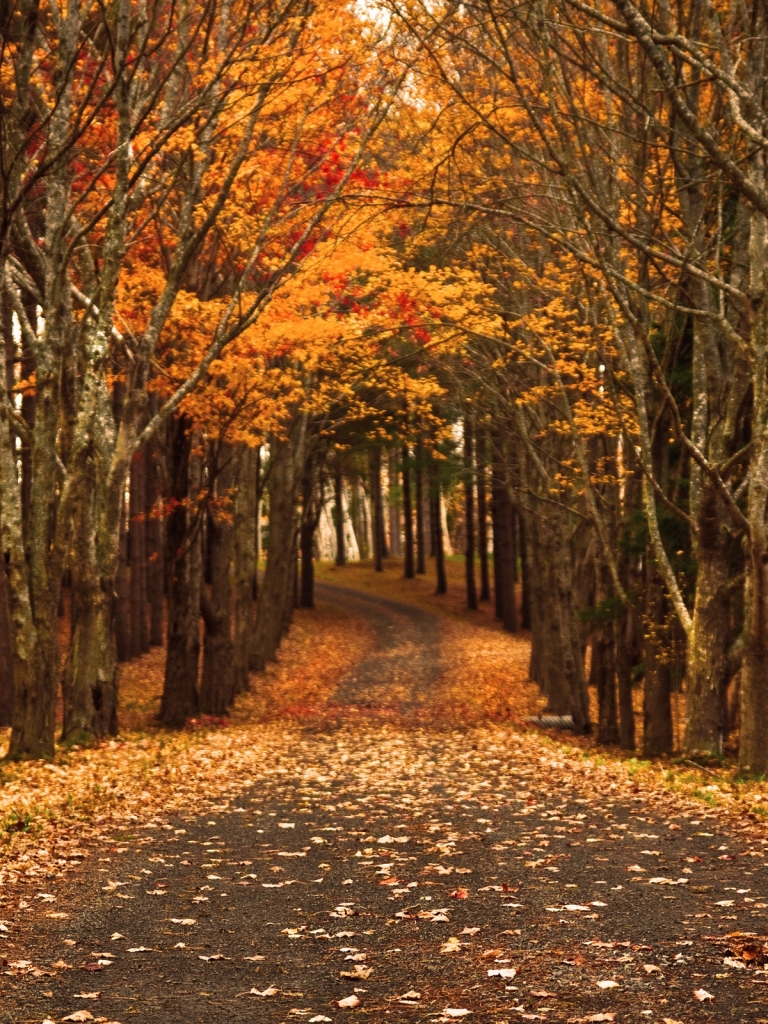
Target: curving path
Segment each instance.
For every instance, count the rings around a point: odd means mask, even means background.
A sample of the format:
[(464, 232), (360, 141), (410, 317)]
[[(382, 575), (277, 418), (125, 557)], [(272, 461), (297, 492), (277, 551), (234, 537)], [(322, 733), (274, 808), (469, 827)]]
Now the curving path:
[(353, 671), (341, 679), (333, 703), (334, 707), (347, 710), (386, 712), (405, 717), (418, 716), (430, 703), (430, 686), (443, 672), (441, 649), (441, 624), (437, 615), (415, 607), (335, 584), (316, 583), (316, 595), (318, 599), (365, 619), (374, 636), (374, 646)]
[[(337, 704), (348, 709), (395, 709), (406, 722), (364, 720), (324, 734), (287, 731), (284, 752), (236, 802), (186, 817), (140, 822), (93, 852), (79, 876), (57, 883), (34, 881), (25, 906), (4, 906), (7, 934), (0, 986), (0, 1020), (9, 1024), (71, 1020), (150, 1024), (341, 1022), (376, 1024), (460, 1020), (488, 1024), (525, 1020), (743, 1024), (768, 1020), (768, 981), (758, 951), (768, 925), (765, 841), (726, 830), (701, 807), (668, 814), (637, 796), (617, 797), (569, 769), (566, 757), (555, 764), (553, 748), (502, 729), (446, 733), (408, 725), (409, 715), (428, 706), (429, 686), (441, 674), (439, 619), (418, 609), (321, 583), (317, 596), (365, 617), (375, 635), (375, 648), (339, 686)], [(58, 917), (46, 917), (33, 896), (42, 883), (56, 899)]]

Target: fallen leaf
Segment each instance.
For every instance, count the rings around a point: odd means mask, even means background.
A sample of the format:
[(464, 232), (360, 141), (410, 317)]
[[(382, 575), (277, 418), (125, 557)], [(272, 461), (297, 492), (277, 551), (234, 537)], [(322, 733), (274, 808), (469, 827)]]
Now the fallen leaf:
[(361, 1004), (358, 995), (353, 994), (340, 1000), (335, 1000), (335, 1005), (340, 1008), (354, 1008)]
[(487, 973), (489, 977), (500, 977), (506, 979), (513, 979), (516, 975), (516, 969), (512, 968), (503, 968), (499, 969), (489, 969)]
[(340, 976), (355, 979), (368, 979), (373, 972), (374, 968), (370, 967), (366, 967), (361, 964), (355, 964), (352, 971), (340, 971)]
[(61, 1019), (64, 1021), (80, 1022), (93, 1021), (94, 1019), (93, 1015), (88, 1010), (78, 1010)]
[(714, 996), (704, 989), (693, 990), (693, 994), (696, 1000), (700, 1002), (710, 1001), (714, 1001)]
[(408, 991), (398, 998), (400, 1002), (404, 1002), (408, 1004), (412, 1004), (421, 999), (421, 993), (417, 991), (413, 990)]
[(460, 940), (456, 937), (450, 937), (441, 947), (440, 952), (446, 954), (460, 951), (462, 947)]
[(278, 994), (279, 989), (273, 985), (271, 985), (262, 991), (258, 991), (255, 987), (250, 990), (248, 994), (255, 995), (263, 997), (272, 997)]
[(746, 965), (743, 961), (732, 958), (726, 957), (723, 961), (723, 965), (740, 970), (746, 969)]
[(178, 924), (185, 926), (191, 926), (197, 923), (197, 919), (185, 918), (180, 919), (171, 919), (171, 923)]
[(101, 994), (100, 990), (93, 992), (83, 992), (74, 995), (74, 998), (93, 999), (97, 999)]
[(599, 988), (604, 989), (610, 989), (619, 987), (618, 983), (612, 980), (602, 980), (597, 983)]
[(473, 1012), (462, 1008), (447, 1008), (442, 1011), (445, 1017), (453, 1019), (465, 1017)]

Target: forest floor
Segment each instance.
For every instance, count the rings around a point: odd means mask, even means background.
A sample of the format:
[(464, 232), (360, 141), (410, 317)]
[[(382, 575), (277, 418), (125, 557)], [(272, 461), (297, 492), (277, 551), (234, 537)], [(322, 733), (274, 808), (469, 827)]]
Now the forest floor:
[(4, 765), (0, 787), (0, 812), (4, 817), (0, 859), (0, 1022), (107, 1021), (173, 1024), (210, 1021), (308, 1022), (539, 1021), (768, 1022), (768, 972), (763, 970), (762, 943), (768, 940), (768, 884), (761, 808), (765, 786), (738, 784), (730, 772), (622, 758), (567, 737), (542, 735), (523, 721), (542, 704), (527, 676), (528, 639), (500, 632), (489, 611), (463, 612), (456, 564), (448, 597), (433, 598), (430, 580), (403, 581), (394, 561), (378, 577), (367, 565), (320, 571), (317, 612), (300, 612), (275, 664), (224, 722), (197, 722), (179, 735), (152, 726), (162, 675), (162, 652), (156, 650), (123, 668), (122, 735), (93, 750), (60, 750), (54, 765)]

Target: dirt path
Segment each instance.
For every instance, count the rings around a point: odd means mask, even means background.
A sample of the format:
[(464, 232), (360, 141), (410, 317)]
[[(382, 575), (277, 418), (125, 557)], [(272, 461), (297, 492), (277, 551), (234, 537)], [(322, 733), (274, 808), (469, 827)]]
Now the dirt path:
[(430, 704), (431, 686), (444, 670), (441, 648), (441, 622), (437, 616), (414, 606), (384, 599), (346, 587), (319, 582), (316, 586), (317, 598), (347, 612), (351, 619), (363, 617), (373, 633), (373, 643), (366, 655), (353, 671), (342, 678), (327, 712), (339, 711), (346, 715), (357, 713), (369, 716), (397, 718), (401, 722), (420, 717)]
[(742, 955), (767, 929), (768, 896), (763, 841), (723, 830), (709, 812), (678, 807), (670, 814), (591, 775), (537, 739), (503, 727), (439, 730), (428, 727), (431, 685), (443, 670), (440, 620), (426, 611), (325, 586), (318, 593), (373, 629), (375, 646), (340, 684), (335, 697), (336, 719), (287, 730), (282, 748), (238, 798), (198, 815), (140, 820), (92, 851), (83, 868), (60, 883), (35, 881), (20, 905), (6, 908), (0, 1021), (83, 1020), (187, 1024), (191, 1022), (388, 1021), (555, 1021), (756, 1022), (768, 1020), (768, 975)]

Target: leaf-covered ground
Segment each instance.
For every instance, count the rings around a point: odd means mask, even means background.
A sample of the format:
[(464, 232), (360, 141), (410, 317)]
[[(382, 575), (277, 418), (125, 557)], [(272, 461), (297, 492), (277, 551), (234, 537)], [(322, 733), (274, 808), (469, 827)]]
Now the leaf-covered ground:
[(458, 596), (436, 603), (422, 580), (408, 585), (352, 566), (318, 589), (319, 610), (299, 615), (278, 663), (221, 728), (204, 723), (177, 736), (151, 730), (161, 662), (155, 653), (128, 667), (123, 682), (133, 733), (95, 750), (62, 752), (53, 766), (6, 766), (0, 796), (6, 821), (0, 913), (0, 1021), (84, 1020), (168, 1022), (239, 1021), (563, 1021), (768, 1021), (762, 942), (768, 929), (764, 830), (756, 816), (762, 793), (692, 769), (621, 761), (527, 731), (519, 720), (538, 706), (536, 689), (525, 682), (526, 638), (504, 636), (484, 614), (462, 615)]

